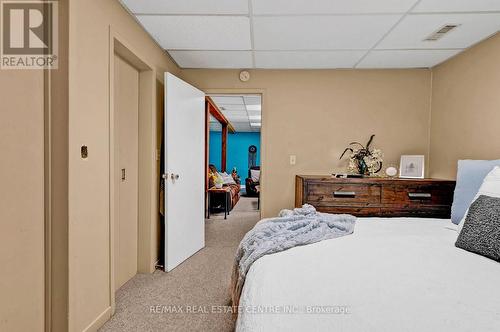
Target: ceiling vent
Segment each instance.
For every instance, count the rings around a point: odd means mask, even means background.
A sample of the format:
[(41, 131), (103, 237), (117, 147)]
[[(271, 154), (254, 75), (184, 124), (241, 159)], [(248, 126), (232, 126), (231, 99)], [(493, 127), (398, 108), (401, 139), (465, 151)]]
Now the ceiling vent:
[(426, 38), (425, 37), (424, 41), (436, 41), (442, 38), (442, 37), (450, 32), (459, 26), (458, 24), (449, 24), (442, 27), (438, 30), (434, 32)]

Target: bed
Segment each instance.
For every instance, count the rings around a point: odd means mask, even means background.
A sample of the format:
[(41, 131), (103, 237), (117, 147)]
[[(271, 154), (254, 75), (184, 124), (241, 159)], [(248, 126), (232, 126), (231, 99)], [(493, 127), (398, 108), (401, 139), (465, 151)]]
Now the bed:
[(265, 331), (343, 331), (348, 332), (375, 331), (454, 331), (500, 331), (500, 264), (484, 257), (454, 247), (457, 234), (456, 227), (448, 221), (440, 219), (406, 218), (360, 218), (357, 222), (354, 234), (305, 246), (298, 247), (260, 258), (251, 266), (242, 291), (236, 331), (242, 332)]

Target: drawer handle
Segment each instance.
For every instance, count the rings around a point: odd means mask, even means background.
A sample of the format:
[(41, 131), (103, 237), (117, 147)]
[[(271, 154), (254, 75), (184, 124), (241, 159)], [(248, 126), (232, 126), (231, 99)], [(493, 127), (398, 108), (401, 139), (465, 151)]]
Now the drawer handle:
[(356, 196), (356, 192), (350, 191), (335, 191), (333, 194), (334, 197), (344, 198), (348, 197), (353, 198)]
[(408, 193), (408, 197), (411, 199), (428, 199), (432, 198), (432, 197), (431, 193)]

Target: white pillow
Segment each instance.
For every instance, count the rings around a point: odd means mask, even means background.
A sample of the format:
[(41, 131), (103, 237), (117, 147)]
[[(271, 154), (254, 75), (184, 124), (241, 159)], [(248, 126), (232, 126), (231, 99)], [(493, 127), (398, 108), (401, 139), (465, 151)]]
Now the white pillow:
[(252, 181), (255, 182), (260, 182), (260, 170), (252, 170), (251, 168), (250, 172)]
[(231, 175), (230, 175), (225, 172), (221, 173), (219, 173), (223, 180), (223, 184), (236, 184), (236, 183)]
[[(474, 198), (472, 202), (473, 202), (481, 195), (485, 195), (487, 196), (500, 198), (500, 167), (496, 165), (493, 169), (484, 179), (482, 184), (478, 192)], [(466, 217), (468, 214), (468, 208), (458, 227), (458, 234), (460, 234), (464, 224)]]

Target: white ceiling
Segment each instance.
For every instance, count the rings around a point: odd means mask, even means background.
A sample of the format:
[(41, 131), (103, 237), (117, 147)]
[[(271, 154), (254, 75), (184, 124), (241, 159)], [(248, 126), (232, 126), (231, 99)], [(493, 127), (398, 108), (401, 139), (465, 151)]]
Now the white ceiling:
[[(233, 126), (236, 132), (260, 132), (261, 118), (261, 95), (211, 95), (212, 99)], [(215, 118), (211, 117), (210, 120), (210, 130), (215, 131), (221, 131), (221, 125)]]
[[(500, 30), (500, 0), (244, 0), (120, 0), (145, 28), (182, 68), (261, 68), (272, 69), (305, 68), (425, 68), (434, 66), (457, 54)], [(447, 24), (460, 25), (438, 41), (423, 41), (431, 34)]]

